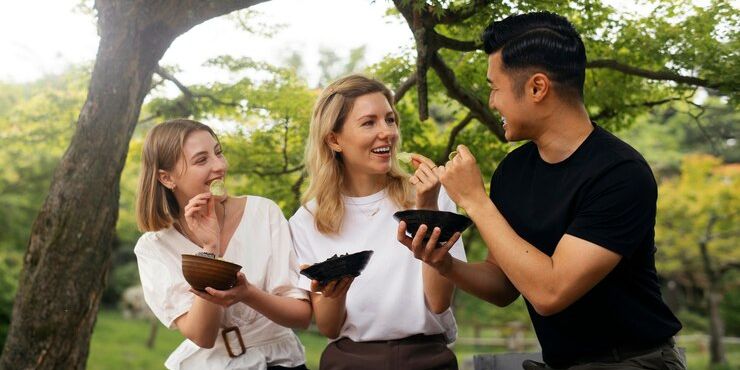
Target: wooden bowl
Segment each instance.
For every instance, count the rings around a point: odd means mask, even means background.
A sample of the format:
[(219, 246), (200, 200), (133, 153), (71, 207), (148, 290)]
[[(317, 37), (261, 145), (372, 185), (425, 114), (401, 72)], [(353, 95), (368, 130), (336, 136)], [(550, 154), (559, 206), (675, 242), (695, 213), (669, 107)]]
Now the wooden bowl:
[(235, 285), (237, 272), (241, 270), (242, 266), (225, 261), (206, 257), (188, 254), (182, 254), (182, 270), (186, 281), (195, 289), (199, 291), (205, 291), (205, 287), (211, 287), (218, 290), (227, 290), (231, 288)]
[(472, 220), (466, 216), (451, 212), (428, 210), (405, 210), (394, 213), (393, 217), (397, 220), (406, 222), (407, 230), (413, 237), (417, 232), (419, 227), (423, 224), (427, 225), (427, 232), (424, 238), (424, 242), (428, 241), (434, 228), (439, 227), (441, 232), (438, 241), (443, 243), (449, 240), (455, 232), (462, 232), (472, 225)]

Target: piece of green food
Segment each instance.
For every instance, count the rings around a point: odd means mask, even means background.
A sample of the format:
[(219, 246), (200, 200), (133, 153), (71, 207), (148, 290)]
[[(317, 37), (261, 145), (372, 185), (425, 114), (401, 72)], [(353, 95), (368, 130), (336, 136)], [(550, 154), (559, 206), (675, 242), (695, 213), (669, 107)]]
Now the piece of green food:
[(451, 160), (456, 156), (458, 152), (457, 151), (453, 151), (449, 153), (448, 158), (450, 160)]
[(397, 156), (398, 160), (405, 163), (410, 163), (412, 159), (412, 154), (407, 152), (399, 152)]
[(210, 191), (212, 195), (217, 196), (221, 196), (225, 195), (225, 185), (223, 180), (218, 179), (211, 182), (210, 187)]

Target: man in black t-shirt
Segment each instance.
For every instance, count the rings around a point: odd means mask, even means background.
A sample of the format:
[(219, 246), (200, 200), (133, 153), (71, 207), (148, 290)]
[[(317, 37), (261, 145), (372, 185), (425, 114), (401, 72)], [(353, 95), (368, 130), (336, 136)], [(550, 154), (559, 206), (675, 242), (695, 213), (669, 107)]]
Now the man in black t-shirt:
[[(487, 78), (491, 86), (489, 105), (501, 115), (506, 138), (510, 141), (530, 140), (506, 156), (492, 176), (490, 194), (486, 194), (475, 159), (465, 146), (459, 146), (457, 155), (449, 163), (434, 170), (450, 196), (473, 219), (490, 252), (484, 263), (466, 263), (454, 259), (442, 248), (414, 254), (466, 291), (499, 306), (509, 305), (521, 294), (525, 300), (547, 365), (528, 362), (524, 368), (625, 369), (686, 369), (671, 340), (682, 326), (662, 300), (655, 265), (654, 227), (656, 212), (657, 187), (649, 166), (638, 152), (591, 121), (583, 103), (586, 56), (580, 36), (566, 19), (550, 13), (529, 13), (490, 23), (483, 35), (484, 48), (489, 55)], [(411, 250), (420, 250), (420, 241), (416, 240)]]

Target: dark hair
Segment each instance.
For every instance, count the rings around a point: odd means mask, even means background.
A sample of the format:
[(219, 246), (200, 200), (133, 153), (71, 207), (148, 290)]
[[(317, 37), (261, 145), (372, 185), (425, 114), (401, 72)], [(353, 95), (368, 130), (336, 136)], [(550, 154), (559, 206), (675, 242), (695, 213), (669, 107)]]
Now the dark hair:
[(516, 93), (522, 93), (522, 86), (528, 77), (534, 73), (533, 69), (541, 69), (565, 95), (574, 95), (579, 101), (583, 101), (583, 88), (585, 77), (586, 54), (584, 45), (579, 34), (566, 18), (549, 12), (535, 12), (510, 16), (500, 21), (492, 21), (481, 36), (485, 52), (490, 55), (500, 50), (504, 69), (514, 73)]

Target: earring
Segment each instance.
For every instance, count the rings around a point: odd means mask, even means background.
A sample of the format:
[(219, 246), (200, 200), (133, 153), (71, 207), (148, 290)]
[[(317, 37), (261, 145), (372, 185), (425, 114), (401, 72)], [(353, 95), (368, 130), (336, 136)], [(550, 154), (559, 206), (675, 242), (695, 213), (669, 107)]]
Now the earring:
[(335, 152), (340, 153), (342, 151), (341, 147), (338, 147), (334, 149)]

